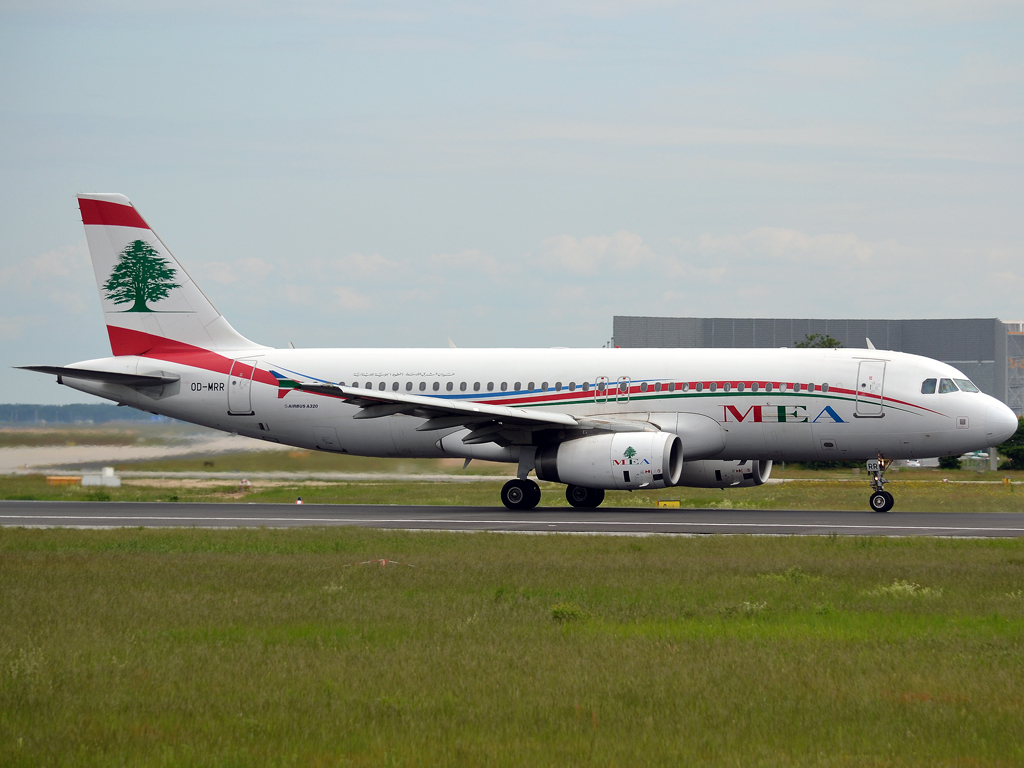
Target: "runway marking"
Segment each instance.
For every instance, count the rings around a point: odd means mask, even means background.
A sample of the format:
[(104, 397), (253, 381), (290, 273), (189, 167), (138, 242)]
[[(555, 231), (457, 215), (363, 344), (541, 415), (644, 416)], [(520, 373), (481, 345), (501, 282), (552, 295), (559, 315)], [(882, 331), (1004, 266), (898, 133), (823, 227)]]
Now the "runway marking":
[(1024, 533), (1024, 528), (1007, 527), (926, 526), (896, 525), (892, 526), (876, 525), (819, 523), (743, 523), (680, 521), (610, 521), (576, 520), (561, 521), (539, 520), (534, 521), (502, 519), (494, 520), (455, 519), (449, 518), (305, 518), (283, 517), (203, 517), (124, 515), (120, 516), (74, 515), (0, 515), (0, 520), (96, 521), (101, 520), (118, 521), (127, 524), (133, 521), (214, 522), (247, 522), (380, 524), (384, 523), (405, 524), (426, 524), (546, 526), (554, 525), (619, 526), (667, 526), (685, 528), (705, 527), (718, 528), (765, 528), (849, 530), (1004, 532)]

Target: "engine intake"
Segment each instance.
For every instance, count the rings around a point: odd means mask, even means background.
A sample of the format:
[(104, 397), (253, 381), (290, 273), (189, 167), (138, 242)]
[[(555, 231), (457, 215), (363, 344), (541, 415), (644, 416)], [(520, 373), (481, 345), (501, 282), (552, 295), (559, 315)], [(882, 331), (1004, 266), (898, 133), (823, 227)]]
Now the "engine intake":
[(769, 479), (773, 463), (771, 460), (718, 461), (710, 460), (685, 462), (678, 485), (683, 486), (705, 488), (750, 487), (762, 485)]
[(542, 480), (565, 483), (589, 488), (632, 490), (643, 488), (665, 488), (677, 484), (683, 469), (683, 445), (678, 435), (667, 432), (628, 432), (584, 437), (541, 448), (536, 457), (536, 476)]

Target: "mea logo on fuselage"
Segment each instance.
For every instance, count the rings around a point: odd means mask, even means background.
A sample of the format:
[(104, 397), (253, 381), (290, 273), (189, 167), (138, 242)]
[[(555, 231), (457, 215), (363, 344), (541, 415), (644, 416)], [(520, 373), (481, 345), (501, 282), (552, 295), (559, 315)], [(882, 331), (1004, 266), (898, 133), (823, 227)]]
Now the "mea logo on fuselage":
[(826, 406), (811, 420), (807, 411), (807, 406), (799, 405), (786, 405), (773, 406), (751, 405), (743, 413), (735, 405), (723, 405), (723, 422), (728, 423), (732, 422), (739, 423), (749, 421), (755, 423), (818, 423), (822, 421), (834, 423), (846, 423), (831, 406)]

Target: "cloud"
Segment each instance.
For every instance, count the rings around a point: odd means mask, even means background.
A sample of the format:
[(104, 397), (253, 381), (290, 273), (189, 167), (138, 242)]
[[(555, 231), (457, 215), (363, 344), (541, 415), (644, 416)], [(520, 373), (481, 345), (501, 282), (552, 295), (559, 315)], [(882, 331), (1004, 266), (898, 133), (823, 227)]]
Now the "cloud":
[(643, 241), (640, 235), (622, 230), (610, 235), (587, 236), (582, 238), (564, 234), (547, 238), (541, 244), (534, 260), (550, 272), (560, 268), (570, 273), (584, 275), (608, 271), (624, 271), (634, 269), (653, 260), (661, 260)]
[(452, 274), (458, 278), (458, 272), (481, 272), (493, 274), (499, 271), (499, 266), (493, 257), (477, 249), (466, 249), (457, 253), (449, 253), (439, 254), (429, 257), (428, 262), (434, 270), (439, 270), (443, 274)]
[(28, 324), (28, 319), (24, 317), (0, 317), (0, 339), (9, 340), (13, 340), (21, 337), (23, 329)]
[(331, 291), (338, 300), (334, 305), (337, 308), (347, 311), (353, 311), (369, 309), (374, 303), (371, 299), (345, 287), (337, 287)]
[(336, 259), (331, 262), (331, 266), (355, 277), (371, 277), (392, 274), (395, 269), (399, 267), (397, 263), (384, 257), (378, 253), (368, 255), (360, 253), (354, 253)]

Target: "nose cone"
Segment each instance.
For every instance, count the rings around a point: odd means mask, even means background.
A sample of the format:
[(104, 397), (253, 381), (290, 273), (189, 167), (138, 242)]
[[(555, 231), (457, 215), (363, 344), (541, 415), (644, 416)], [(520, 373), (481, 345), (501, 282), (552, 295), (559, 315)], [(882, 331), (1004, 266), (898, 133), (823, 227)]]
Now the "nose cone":
[(1003, 442), (1013, 436), (1018, 427), (1018, 419), (1012, 410), (1005, 405), (999, 402), (991, 404), (986, 413), (986, 435), (989, 445), (993, 446)]

